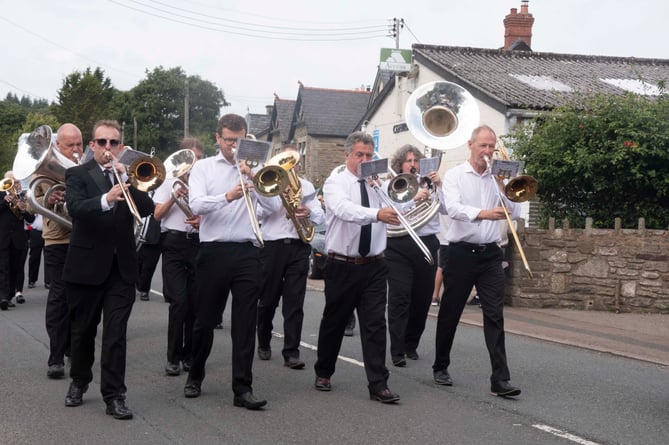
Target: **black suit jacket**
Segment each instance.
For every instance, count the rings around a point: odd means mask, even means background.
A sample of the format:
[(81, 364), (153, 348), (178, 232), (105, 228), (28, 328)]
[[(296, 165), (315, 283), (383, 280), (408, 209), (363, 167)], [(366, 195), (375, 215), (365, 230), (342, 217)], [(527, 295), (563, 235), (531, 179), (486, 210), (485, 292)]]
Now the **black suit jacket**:
[[(109, 275), (115, 252), (122, 279), (127, 283), (135, 283), (137, 276), (137, 262), (134, 229), (135, 222), (126, 202), (117, 202), (112, 210), (104, 212), (101, 206), (101, 196), (111, 188), (111, 184), (105, 177), (96, 161), (92, 160), (84, 164), (66, 170), (66, 202), (68, 211), (72, 218), (73, 225), (69, 248), (63, 272), (63, 279), (67, 282), (88, 285), (100, 285)], [(148, 216), (153, 212), (154, 204), (149, 195), (130, 186), (129, 191), (135, 202), (141, 216)]]
[(28, 249), (28, 243), (24, 226), (24, 221), (30, 223), (34, 221), (35, 216), (28, 212), (23, 212), (20, 219), (16, 217), (10, 207), (9, 203), (5, 200), (6, 192), (0, 192), (0, 248), (5, 249), (13, 245), (17, 249)]

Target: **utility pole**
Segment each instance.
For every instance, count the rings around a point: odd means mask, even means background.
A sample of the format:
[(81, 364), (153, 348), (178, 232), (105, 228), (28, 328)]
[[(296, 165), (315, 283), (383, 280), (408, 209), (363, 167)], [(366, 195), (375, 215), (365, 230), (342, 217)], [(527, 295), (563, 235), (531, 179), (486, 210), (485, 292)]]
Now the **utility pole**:
[(184, 79), (184, 83), (184, 136), (185, 138), (189, 137), (189, 86), (188, 79)]
[(395, 39), (395, 48), (398, 49), (400, 48), (399, 37), (400, 39), (400, 32), (404, 27), (404, 19), (393, 18), (390, 32), (390, 36)]

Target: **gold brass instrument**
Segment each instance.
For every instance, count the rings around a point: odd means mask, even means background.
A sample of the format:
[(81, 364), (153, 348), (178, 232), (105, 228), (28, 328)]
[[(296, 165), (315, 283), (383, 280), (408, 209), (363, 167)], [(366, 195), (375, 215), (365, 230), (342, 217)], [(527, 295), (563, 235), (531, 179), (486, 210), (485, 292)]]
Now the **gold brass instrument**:
[[(511, 178), (504, 188), (504, 196), (512, 202), (524, 202), (531, 199), (535, 196), (538, 189), (538, 182), (532, 177), (528, 175), (519, 175), (514, 178)], [(491, 176), (499, 196), (500, 206), (503, 208), (508, 225), (524, 266), (529, 277), (534, 278), (523, 249), (505, 204), (502, 193), (495, 178), (492, 174)], [(510, 160), (502, 141), (498, 139), (496, 151), (503, 160)], [(492, 161), (486, 155), (485, 159), (488, 167), (492, 173)]]
[[(235, 153), (235, 159), (238, 165), (237, 168), (243, 196), (248, 214), (252, 227), (253, 232), (260, 247), (264, 247), (264, 242), (256, 212), (252, 199), (241, 171), (240, 164), (243, 161), (249, 168), (253, 168), (258, 165), (259, 161), (254, 159), (249, 159), (241, 160), (237, 158), (237, 152), (236, 148), (233, 148), (233, 153)], [(249, 134), (246, 139), (256, 140), (255, 136)]]
[(18, 205), (19, 200), (21, 199), (16, 191), (15, 185), (15, 181), (11, 178), (3, 178), (0, 184), (0, 192), (6, 192), (10, 199), (8, 203), (9, 207), (12, 212), (18, 219), (22, 219), (21, 211)]
[(257, 193), (263, 196), (270, 197), (279, 195), (286, 211), (286, 215), (292, 222), (300, 239), (306, 243), (310, 243), (314, 236), (314, 226), (307, 218), (298, 218), (295, 214), (297, 207), (301, 205), (303, 194), (299, 178), (295, 172), (294, 167), (300, 162), (300, 155), (294, 151), (289, 150), (280, 153), (271, 158), (262, 169), (255, 174), (253, 181)]
[[(160, 186), (164, 180), (165, 176), (165, 167), (158, 157), (142, 155), (133, 160), (128, 169), (127, 174), (132, 186), (141, 191), (148, 192)], [(130, 211), (135, 218), (137, 224), (142, 224), (142, 218), (131, 194), (123, 187), (121, 187), (122, 194), (129, 207)], [(123, 184), (120, 176), (116, 167), (117, 162), (108, 150), (104, 154), (108, 161), (112, 163), (112, 170), (118, 184)], [(134, 152), (133, 148), (125, 147), (124, 155), (128, 150)]]
[[(39, 127), (29, 134), (24, 134), (19, 137), (17, 154), (14, 160), (13, 168), (14, 174), (24, 179), (32, 176), (26, 198), (34, 211), (68, 229), (72, 229), (72, 222), (64, 202), (55, 203), (51, 208), (48, 203), (50, 195), (57, 191), (65, 192), (65, 171), (76, 164), (60, 153), (55, 143), (55, 136), (49, 126), (45, 125)], [(43, 195), (42, 203), (36, 198), (38, 189)]]
[[(194, 218), (195, 216), (188, 203), (189, 201), (188, 195), (189, 189), (187, 183), (187, 177), (195, 161), (196, 157), (195, 152), (190, 149), (183, 149), (177, 151), (168, 157), (164, 162), (168, 178), (174, 178), (174, 182), (172, 188), (171, 195), (174, 202), (181, 211), (185, 214), (188, 219)], [(183, 190), (183, 193), (178, 193), (179, 190)]]

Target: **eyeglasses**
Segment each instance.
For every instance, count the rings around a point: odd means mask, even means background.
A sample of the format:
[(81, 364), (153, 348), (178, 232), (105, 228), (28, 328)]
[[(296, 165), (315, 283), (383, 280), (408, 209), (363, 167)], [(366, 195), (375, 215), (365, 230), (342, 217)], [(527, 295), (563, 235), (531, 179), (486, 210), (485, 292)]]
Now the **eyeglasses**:
[(102, 147), (106, 147), (108, 142), (109, 143), (111, 147), (116, 147), (120, 144), (120, 140), (115, 139), (96, 138), (98, 139), (94, 139), (95, 143)]
[(236, 143), (239, 138), (223, 138), (221, 137), (220, 139), (227, 144), (231, 144)]

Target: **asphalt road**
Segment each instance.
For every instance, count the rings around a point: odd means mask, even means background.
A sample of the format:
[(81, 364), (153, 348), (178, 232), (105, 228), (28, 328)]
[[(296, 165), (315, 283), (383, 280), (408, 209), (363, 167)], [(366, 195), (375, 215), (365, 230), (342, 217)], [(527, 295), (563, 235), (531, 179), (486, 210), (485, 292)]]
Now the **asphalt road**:
[[(409, 361), (407, 368), (391, 367), (390, 388), (403, 397), (396, 406), (369, 401), (357, 328), (354, 338), (345, 337), (329, 394), (313, 390), (318, 325), (323, 307), (323, 293), (313, 286), (306, 296), (302, 356), (308, 367), (300, 372), (283, 367), (280, 337), (273, 339), (273, 360), (254, 362), (254, 394), (268, 400), (267, 408), (257, 413), (232, 406), (229, 329), (229, 310), (224, 315), (224, 330), (217, 331), (201, 398), (185, 399), (182, 394), (186, 376), (170, 377), (164, 376), (167, 306), (160, 295), (152, 293), (150, 302), (136, 301), (128, 330), (127, 403), (136, 415), (132, 421), (118, 421), (104, 414), (104, 405), (99, 392), (99, 361), (94, 366), (94, 381), (79, 408), (67, 408), (62, 404), (69, 383), (68, 379), (53, 381), (46, 378), (47, 338), (44, 326), (45, 288), (26, 291), (27, 304), (0, 313), (0, 361), (1, 367), (0, 444), (84, 443), (109, 444), (259, 444), (426, 443), (433, 444), (666, 444), (669, 433), (669, 375), (667, 367), (508, 333), (507, 348), (513, 383), (524, 391), (516, 400), (489, 396), (489, 364), (480, 327), (462, 324), (456, 337), (450, 372), (456, 384), (452, 387), (438, 387), (431, 382), (435, 320), (429, 318), (419, 361)], [(153, 290), (161, 290), (160, 273), (154, 277)], [(278, 336), (282, 330), (279, 314), (274, 327)]]

